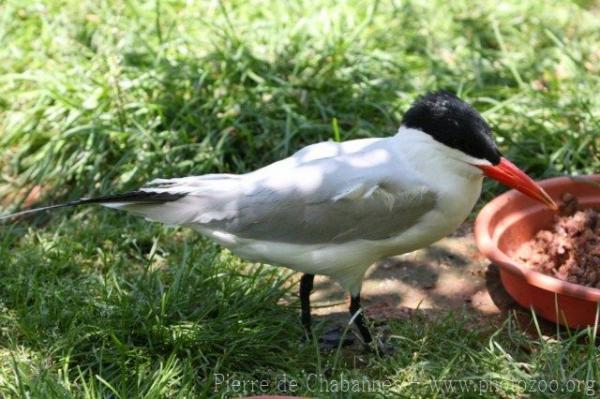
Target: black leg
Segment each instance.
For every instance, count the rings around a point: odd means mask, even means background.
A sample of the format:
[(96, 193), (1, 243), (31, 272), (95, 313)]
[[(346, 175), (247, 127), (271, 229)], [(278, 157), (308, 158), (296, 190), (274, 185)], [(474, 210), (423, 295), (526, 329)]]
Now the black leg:
[(310, 298), (310, 294), (313, 288), (314, 274), (303, 274), (301, 279), (300, 284), (299, 294), (301, 302), (301, 317), (302, 323), (309, 337), (310, 337), (311, 327), (311, 321)]
[[(354, 322), (361, 334), (365, 343), (369, 344), (372, 340), (371, 334), (364, 322), (364, 318), (362, 312), (355, 317)], [(360, 294), (355, 296), (351, 296), (350, 313), (351, 317), (355, 315), (357, 311), (361, 310), (360, 299)]]

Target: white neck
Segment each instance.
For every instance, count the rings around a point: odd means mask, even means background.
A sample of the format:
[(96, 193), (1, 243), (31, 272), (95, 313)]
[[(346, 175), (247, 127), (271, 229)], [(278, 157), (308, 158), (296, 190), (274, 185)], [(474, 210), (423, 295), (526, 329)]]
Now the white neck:
[(439, 199), (443, 201), (442, 208), (447, 217), (460, 219), (459, 223), (464, 220), (472, 209), (480, 195), (483, 177), (481, 170), (474, 165), (490, 163), (486, 160), (481, 160), (449, 147), (437, 141), (427, 134), (419, 130), (402, 126), (392, 140), (399, 154), (405, 161), (423, 180), (427, 184), (440, 194)]

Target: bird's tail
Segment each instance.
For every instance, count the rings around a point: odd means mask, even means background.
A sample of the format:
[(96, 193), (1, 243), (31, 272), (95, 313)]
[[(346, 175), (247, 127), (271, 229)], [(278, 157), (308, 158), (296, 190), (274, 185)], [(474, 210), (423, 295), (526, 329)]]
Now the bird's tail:
[[(153, 209), (166, 203), (172, 202), (185, 197), (187, 193), (177, 192), (154, 191), (142, 189), (121, 194), (111, 195), (92, 198), (84, 198), (60, 204), (51, 205), (38, 208), (25, 210), (8, 215), (0, 216), (0, 222), (48, 210), (67, 207), (90, 204), (98, 204), (113, 208), (126, 210), (138, 215), (152, 217), (144, 211), (144, 207)], [(153, 219), (163, 221), (160, 217)]]

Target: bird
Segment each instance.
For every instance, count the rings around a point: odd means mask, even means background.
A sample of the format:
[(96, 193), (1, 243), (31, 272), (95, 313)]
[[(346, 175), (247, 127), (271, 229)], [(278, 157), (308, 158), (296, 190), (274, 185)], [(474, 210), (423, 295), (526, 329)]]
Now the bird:
[(361, 312), (360, 291), (367, 267), (383, 258), (408, 253), (427, 246), (455, 231), (470, 214), (480, 196), (484, 177), (492, 178), (556, 210), (558, 206), (543, 189), (500, 152), (492, 136), (492, 129), (476, 109), (449, 91), (435, 91), (417, 98), (403, 115), (399, 129), (395, 134), (377, 138), (363, 138), (340, 142), (326, 141), (309, 145), (286, 158), (245, 174), (214, 174), (153, 180), (135, 191), (78, 200), (20, 212), (0, 218), (6, 219), (51, 209), (88, 204), (98, 204), (171, 225), (186, 226), (211, 239), (243, 259), (290, 268), (302, 274), (300, 281), (301, 322), (306, 332), (311, 333), (310, 296), (315, 275), (329, 276), (350, 294), (349, 311), (364, 343), (369, 344), (374, 340)]

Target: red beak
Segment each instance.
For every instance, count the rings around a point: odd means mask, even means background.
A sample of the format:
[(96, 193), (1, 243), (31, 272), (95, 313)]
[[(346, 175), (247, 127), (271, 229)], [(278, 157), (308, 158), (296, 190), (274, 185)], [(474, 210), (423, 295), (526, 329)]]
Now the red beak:
[(546, 191), (535, 182), (526, 174), (506, 158), (502, 157), (498, 165), (475, 165), (484, 171), (485, 175), (501, 183), (517, 190), (531, 198), (544, 203), (554, 211), (558, 211), (558, 206), (546, 192)]

